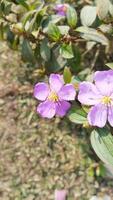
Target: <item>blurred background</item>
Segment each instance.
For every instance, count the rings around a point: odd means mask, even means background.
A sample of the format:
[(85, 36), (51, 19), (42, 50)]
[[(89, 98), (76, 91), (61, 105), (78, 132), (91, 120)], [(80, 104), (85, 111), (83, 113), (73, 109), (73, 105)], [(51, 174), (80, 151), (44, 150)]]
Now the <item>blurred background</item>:
[[(101, 199), (108, 200), (113, 199), (113, 171), (103, 164), (94, 153), (90, 144), (88, 129), (84, 127), (84, 128), (69, 121), (67, 117), (61, 119), (57, 117), (50, 120), (40, 118), (36, 112), (37, 101), (33, 98), (33, 88), (35, 83), (39, 81), (46, 81), (50, 71), (62, 73), (63, 67), (59, 68), (59, 63), (63, 65), (65, 60), (54, 65), (53, 68), (47, 68), (51, 60), (44, 62), (44, 58), (45, 54), (41, 55), (43, 59), (41, 60), (38, 53), (38, 45), (27, 43), (25, 38), (20, 38), (21, 33), (16, 35), (13, 33), (12, 28), (16, 27), (20, 23), (24, 13), (29, 13), (25, 5), (33, 5), (38, 3), (40, 7), (42, 2), (28, 0), (30, 1), (1, 1), (0, 14), (1, 14), (0, 23), (0, 79), (0, 200), (50, 200), (54, 199), (54, 193), (55, 189), (66, 189), (69, 191), (68, 200), (92, 200)], [(105, 47), (100, 46), (97, 44), (92, 50), (86, 49), (86, 41), (79, 45), (79, 49), (76, 45), (74, 53), (75, 55), (73, 59), (70, 59), (66, 65), (70, 66), (71, 71), (76, 74), (81, 72), (82, 77), (89, 75), (94, 66), (102, 68), (103, 63), (112, 60), (111, 53), (105, 52)], [(74, 6), (79, 11), (85, 5), (94, 5), (94, 1), (85, 0), (77, 1), (72, 0), (70, 1), (64, 1)], [(54, 1), (46, 1), (44, 2), (52, 8), (47, 11), (53, 14), (55, 12), (52, 9), (58, 1)], [(40, 15), (45, 17), (45, 13)], [(33, 55), (31, 50), (35, 51)], [(92, 69), (88, 67), (92, 65)], [(43, 8), (40, 9), (44, 12)]]

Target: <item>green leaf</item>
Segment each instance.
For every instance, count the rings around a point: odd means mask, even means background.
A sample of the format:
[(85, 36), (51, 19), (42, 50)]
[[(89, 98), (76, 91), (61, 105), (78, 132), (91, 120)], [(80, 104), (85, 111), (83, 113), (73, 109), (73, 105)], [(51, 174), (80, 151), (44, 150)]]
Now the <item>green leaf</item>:
[[(37, 19), (39, 12), (38, 14), (38, 10), (34, 15), (30, 22), (29, 23), (27, 30), (27, 31), (32, 32), (34, 29), (36, 23), (36, 19)], [(27, 20), (27, 22), (28, 22), (28, 21)]]
[(71, 108), (73, 109), (69, 112), (68, 116), (70, 120), (71, 121), (78, 124), (86, 124), (87, 122), (87, 115), (85, 111), (84, 113), (84, 110), (78, 106), (76, 104), (75, 108)]
[(42, 42), (40, 48), (40, 53), (42, 58), (46, 61), (48, 61), (50, 58), (51, 54), (50, 49), (48, 45), (48, 40), (45, 38)]
[(113, 3), (112, 5), (113, 1), (112, 3), (110, 1), (109, 6), (109, 12), (112, 17), (113, 17)]
[(92, 177), (94, 177), (95, 173), (94, 175), (94, 168), (92, 166), (88, 168), (88, 175)]
[(101, 163), (100, 163), (98, 167), (97, 165), (96, 172), (96, 176), (98, 176), (105, 177), (106, 173), (106, 169), (104, 165)]
[(29, 10), (29, 6), (26, 2), (26, 0), (16, 0), (16, 2), (24, 7), (28, 10)]
[(82, 35), (81, 36), (85, 39), (89, 41), (95, 41), (100, 43), (104, 45), (109, 45), (109, 41), (107, 37), (105, 35), (98, 31), (92, 28), (82, 26), (80, 27), (79, 27), (75, 30), (82, 33)]
[(108, 13), (109, 9), (109, 0), (97, 0), (97, 11), (98, 17), (102, 20), (104, 20), (106, 17)]
[(63, 74), (64, 82), (66, 83), (70, 83), (71, 81), (72, 75), (70, 70), (69, 67), (65, 67), (64, 70)]
[(88, 106), (82, 105), (82, 108), (85, 112), (86, 113), (88, 114), (90, 109), (90, 106)]
[(74, 57), (74, 56), (71, 43), (69, 44), (67, 44), (63, 43), (60, 48), (60, 54), (61, 54), (63, 58), (69, 59)]
[(33, 51), (31, 46), (28, 40), (26, 39), (24, 39), (22, 45), (22, 56), (25, 61), (30, 62), (34, 62), (35, 60)]
[(75, 28), (77, 23), (77, 13), (75, 9), (73, 7), (69, 6), (68, 5), (66, 14), (67, 18), (67, 21), (70, 27)]
[(59, 53), (59, 46), (57, 46), (57, 48), (55, 44), (54, 46), (51, 50), (51, 58), (46, 64), (47, 70), (50, 72), (57, 72), (63, 68), (64, 68), (65, 65), (66, 67), (67, 62), (66, 64), (67, 60), (62, 57)]
[(1, 14), (4, 13), (5, 7), (5, 3), (3, 2), (1, 2), (0, 5), (0, 16), (3, 16)]
[(15, 42), (14, 41), (14, 38), (15, 36), (13, 32), (9, 29), (8, 28), (7, 35), (7, 40), (11, 43)]
[(4, 27), (2, 23), (0, 25), (0, 40), (3, 40), (4, 38)]
[(58, 26), (59, 29), (61, 34), (63, 35), (67, 35), (69, 31), (70, 27), (69, 29), (69, 26)]
[(102, 129), (98, 128), (98, 129), (93, 130), (91, 134), (91, 143), (93, 148), (97, 155), (101, 160), (107, 164), (112, 165), (113, 165), (113, 137), (108, 129), (104, 128)]
[(42, 22), (42, 27), (44, 32), (47, 32), (48, 30), (49, 23), (57, 24), (55, 23), (57, 23), (65, 17), (58, 15), (52, 15), (48, 16), (45, 20), (44, 18)]
[(113, 69), (113, 63), (107, 63), (106, 66), (107, 66), (112, 69)]
[(61, 35), (59, 28), (54, 24), (50, 23), (48, 29), (48, 34), (51, 39), (53, 39), (53, 41), (58, 41), (60, 39)]
[(5, 15), (9, 15), (11, 11), (11, 8), (12, 4), (7, 4), (4, 9), (4, 13)]
[(98, 27), (103, 33), (107, 33), (112, 34), (113, 31), (112, 26), (111, 24), (102, 24)]
[(96, 18), (96, 7), (95, 6), (91, 6), (87, 5), (88, 6), (84, 6), (81, 11), (80, 15), (81, 21), (84, 27), (85, 26), (91, 26), (95, 20)]
[(77, 46), (73, 45), (73, 53), (74, 55), (72, 59), (68, 59), (68, 66), (70, 66), (71, 67), (73, 72), (78, 73), (81, 69), (81, 55), (80, 48)]
[(36, 10), (31, 10), (26, 13), (25, 14), (22, 18), (22, 22), (23, 26), (25, 26), (27, 22), (28, 22), (32, 15), (36, 13)]

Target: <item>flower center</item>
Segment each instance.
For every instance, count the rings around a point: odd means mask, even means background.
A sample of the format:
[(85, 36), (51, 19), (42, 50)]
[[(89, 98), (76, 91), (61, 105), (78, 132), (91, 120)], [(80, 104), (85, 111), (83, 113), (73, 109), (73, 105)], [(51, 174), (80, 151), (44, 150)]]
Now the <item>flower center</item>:
[(111, 98), (108, 96), (104, 96), (102, 99), (102, 103), (106, 105), (107, 105), (111, 103)]
[(49, 100), (55, 102), (59, 100), (57, 99), (59, 99), (57, 94), (55, 92), (51, 92), (51, 93), (48, 97)]

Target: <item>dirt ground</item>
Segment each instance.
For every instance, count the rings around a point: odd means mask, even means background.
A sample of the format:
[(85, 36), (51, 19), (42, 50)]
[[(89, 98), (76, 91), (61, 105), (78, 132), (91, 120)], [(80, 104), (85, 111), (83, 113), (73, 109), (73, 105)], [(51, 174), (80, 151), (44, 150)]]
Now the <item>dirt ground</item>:
[[(54, 199), (54, 193), (55, 189), (68, 189), (69, 193), (68, 200), (88, 200), (92, 195), (96, 194), (100, 195), (109, 194), (113, 200), (113, 196), (112, 181), (104, 178), (96, 178), (94, 174), (90, 176), (89, 171), (91, 166), (95, 165), (95, 161), (89, 158), (87, 152), (87, 144), (84, 138), (84, 133), (80, 134), (83, 136), (78, 139), (76, 126), (68, 121), (68, 119), (61, 119), (57, 118), (50, 120), (46, 120), (39, 118), (35, 111), (37, 102), (34, 99), (32, 93), (33, 88), (32, 77), (32, 73), (30, 76), (29, 68), (27, 68), (25, 63), (23, 63), (20, 56), (17, 52), (10, 49), (8, 47), (5, 43), (0, 43), (0, 200), (50, 200)], [(40, 79), (37, 75), (37, 81)], [(83, 146), (85, 146), (85, 150), (83, 150)]]

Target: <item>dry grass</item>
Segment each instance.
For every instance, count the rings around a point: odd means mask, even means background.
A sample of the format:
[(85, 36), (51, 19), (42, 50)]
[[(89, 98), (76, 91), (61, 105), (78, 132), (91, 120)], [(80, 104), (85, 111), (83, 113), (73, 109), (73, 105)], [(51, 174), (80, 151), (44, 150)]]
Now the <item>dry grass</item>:
[[(45, 120), (38, 118), (37, 114), (35, 113), (36, 103), (32, 96), (32, 86), (26, 76), (26, 68), (19, 55), (8, 48), (5, 43), (1, 43), (0, 46), (0, 115), (0, 200), (44, 200), (42, 199), (50, 200), (54, 199), (54, 189), (63, 188), (69, 189), (70, 192), (68, 200), (75, 199), (89, 199), (90, 196), (99, 190), (99, 185), (95, 178), (88, 175), (88, 169), (92, 161), (88, 158), (86, 153), (82, 151), (81, 145), (79, 145), (79, 141), (86, 145), (85, 141), (82, 142), (83, 138), (79, 140), (76, 135), (77, 132), (75, 126), (69, 123), (67, 119), (61, 120), (58, 118), (51, 120)], [(109, 191), (110, 187), (102, 187), (102, 191)]]

